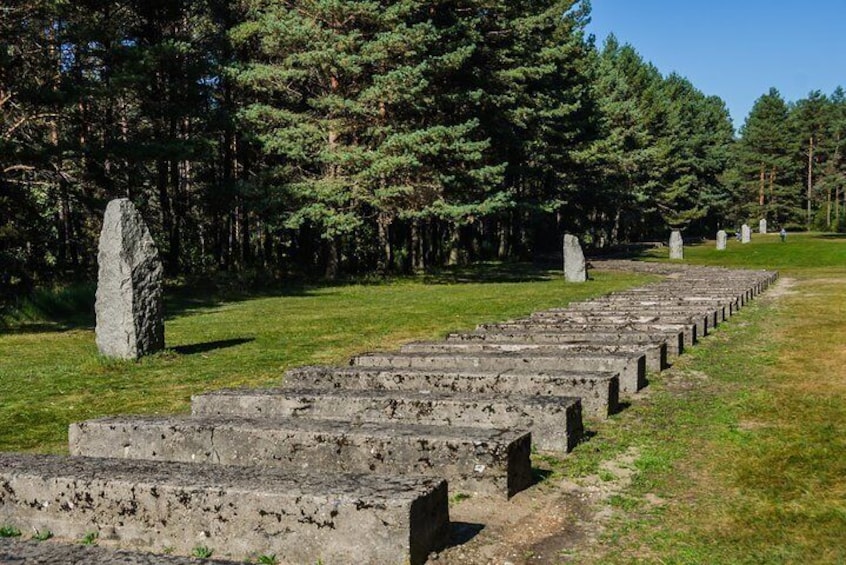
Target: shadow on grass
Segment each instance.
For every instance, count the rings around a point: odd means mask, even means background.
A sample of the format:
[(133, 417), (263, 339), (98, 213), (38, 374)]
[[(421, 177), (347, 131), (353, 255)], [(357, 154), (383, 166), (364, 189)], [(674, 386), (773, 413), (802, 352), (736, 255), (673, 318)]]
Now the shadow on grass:
[(824, 234), (817, 236), (820, 239), (846, 239), (846, 233), (826, 233), (828, 234)]
[(435, 270), (422, 276), (422, 281), (427, 284), (485, 283), (536, 282), (548, 280), (555, 275), (552, 263), (536, 264), (524, 263), (482, 262), (468, 266), (450, 267)]
[(255, 338), (233, 338), (235, 339), (220, 340), (202, 343), (172, 347), (171, 350), (181, 355), (190, 355), (208, 352), (210, 351), (232, 347), (255, 341)]
[(631, 402), (625, 401), (619, 401), (616, 406), (616, 408), (610, 414), (614, 415), (618, 414), (628, 409), (632, 406)]
[[(418, 275), (367, 275), (330, 280), (299, 277), (280, 281), (261, 276), (243, 276), (228, 274), (211, 275), (168, 284), (165, 291), (164, 307), (166, 319), (171, 320), (190, 313), (213, 309), (223, 304), (263, 298), (309, 296), (319, 292), (324, 296), (329, 289), (352, 285), (382, 285), (405, 281), (416, 281), (425, 284), (471, 284), (544, 281), (557, 276), (551, 264), (499, 262), (481, 262), (466, 266), (442, 268)], [(31, 296), (20, 300), (6, 312), (0, 312), (0, 333), (35, 333), (60, 332), (77, 329), (93, 329), (95, 325), (94, 307), (96, 284), (88, 281), (57, 290), (46, 289), (37, 291)]]

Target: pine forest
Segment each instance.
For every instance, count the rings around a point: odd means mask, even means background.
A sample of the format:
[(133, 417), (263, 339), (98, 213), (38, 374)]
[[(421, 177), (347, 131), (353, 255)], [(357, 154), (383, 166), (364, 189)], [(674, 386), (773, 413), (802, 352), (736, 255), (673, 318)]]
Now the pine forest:
[(575, 233), (593, 250), (633, 241), (665, 240), (672, 227), (691, 237), (711, 237), (765, 217), (775, 229), (846, 231), (846, 91), (812, 92), (799, 101), (786, 101), (775, 87), (762, 94), (742, 124), (733, 124), (723, 100), (703, 93), (685, 77), (663, 72), (612, 36), (600, 46), (586, 31), (591, 4), (576, 0), (393, 0), (6, 0), (0, 10), (0, 293), (5, 299), (57, 281), (88, 280), (96, 270), (97, 237), (107, 201), (126, 196), (136, 204), (152, 230), (170, 277), (236, 272), (323, 277), (376, 273), (408, 273), (484, 259), (523, 260), (559, 253), (562, 234)]

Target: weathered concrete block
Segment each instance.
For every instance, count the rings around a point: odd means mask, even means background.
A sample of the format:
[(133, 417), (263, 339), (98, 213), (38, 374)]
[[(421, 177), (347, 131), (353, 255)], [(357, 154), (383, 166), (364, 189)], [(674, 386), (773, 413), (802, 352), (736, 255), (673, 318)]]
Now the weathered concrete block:
[(747, 224), (743, 224), (741, 228), (741, 243), (745, 244), (751, 242), (751, 229)]
[(619, 398), (619, 380), (616, 372), (565, 372), (557, 371), (529, 373), (511, 370), (501, 370), (494, 372), (466, 371), (389, 369), (354, 367), (339, 368), (333, 367), (301, 367), (285, 372), (285, 385), (295, 388), (365, 389), (501, 395), (570, 396), (581, 398), (583, 414), (594, 417), (603, 418), (617, 411)]
[(759, 222), (759, 233), (762, 234), (767, 234), (767, 220), (762, 218)]
[(555, 308), (535, 314), (531, 317), (541, 317), (545, 315), (576, 310), (580, 311), (601, 310), (618, 310), (630, 313), (640, 310), (655, 313), (689, 313), (693, 314), (702, 313), (709, 316), (709, 310), (713, 311), (715, 320), (714, 325), (726, 319), (728, 303), (724, 300), (717, 298), (680, 297), (664, 296), (650, 296), (643, 295), (636, 297), (607, 296), (584, 302), (572, 303), (565, 309)]
[(476, 329), (480, 331), (495, 331), (521, 329), (547, 332), (580, 330), (587, 331), (613, 331), (625, 329), (648, 331), (684, 331), (685, 346), (689, 347), (695, 344), (699, 337), (697, 325), (694, 321), (669, 319), (655, 317), (583, 316), (565, 319), (544, 321), (534, 320), (515, 320), (494, 324), (480, 324)]
[(276, 388), (253, 390), (223, 390), (192, 397), (192, 413), (196, 416), (229, 416), (251, 418), (301, 418), (340, 420), (354, 422), (393, 422), (422, 425), (531, 430), (533, 447), (544, 450), (569, 451), (578, 443), (583, 431), (581, 401), (574, 397), (540, 396), (513, 396), (406, 391), (338, 389), (303, 389)]
[(716, 250), (725, 250), (727, 245), (727, 234), (725, 230), (719, 230), (716, 235)]
[(96, 294), (96, 342), (101, 355), (124, 359), (136, 359), (164, 348), (164, 328), (162, 298), (163, 270), (156, 246), (141, 216), (129, 199), (115, 199), (108, 204), (99, 241), (98, 262), (98, 284)]
[(565, 351), (542, 355), (530, 352), (468, 353), (450, 351), (438, 353), (405, 353), (401, 352), (373, 353), (356, 356), (351, 361), (352, 365), (362, 367), (403, 369), (474, 371), (499, 371), (506, 369), (521, 371), (590, 371), (619, 373), (621, 391), (631, 393), (637, 392), (646, 385), (646, 365), (644, 353), (611, 353), (569, 352)]
[(619, 332), (642, 333), (667, 333), (672, 336), (680, 332), (683, 339), (682, 348), (674, 352), (672, 348), (673, 342), (668, 342), (669, 354), (680, 354), (685, 347), (689, 347), (695, 344), (698, 338), (695, 324), (644, 323), (626, 322), (628, 323), (596, 322), (557, 322), (553, 324), (545, 324), (535, 325), (512, 321), (496, 324), (480, 324), (474, 333), (491, 333), (500, 334), (512, 332), (521, 332), (543, 334), (583, 332), (587, 333), (594, 332), (600, 333)]
[(683, 239), (680, 230), (672, 230), (669, 241), (669, 258), (673, 260), (680, 260), (684, 258), (683, 245)]
[(573, 303), (568, 310), (551, 312), (539, 312), (533, 313), (530, 319), (544, 322), (548, 321), (581, 320), (585, 317), (597, 317), (610, 316), (614, 318), (623, 316), (636, 319), (650, 321), (678, 321), (685, 322), (689, 320), (697, 325), (698, 335), (705, 335), (715, 328), (719, 319), (718, 310), (699, 306), (652, 306), (612, 304), (606, 304), (599, 302)]
[(438, 479), (329, 474), (323, 471), (287, 473), (269, 468), (208, 465), (182, 463), (33, 455), (0, 454), (0, 523), (16, 525), (21, 531), (50, 530), (60, 539), (77, 540), (92, 531), (99, 532), (99, 543), (162, 552), (166, 547), (186, 556), (199, 544), (213, 549), (216, 556), (246, 559), (248, 555), (274, 554), (285, 563), (314, 563), (423, 564), (431, 551), (444, 547), (449, 535), (447, 483)]
[(563, 241), (563, 253), (564, 261), (563, 265), (565, 281), (570, 282), (585, 282), (587, 279), (586, 262), (581, 246), (577, 237), (570, 234), (565, 234)]
[(400, 351), (408, 353), (437, 353), (456, 352), (473, 354), (478, 353), (520, 353), (530, 355), (546, 356), (567, 355), (573, 353), (610, 353), (615, 354), (620, 353), (627, 354), (644, 355), (646, 360), (646, 368), (650, 371), (660, 371), (667, 367), (667, 349), (665, 341), (655, 343), (625, 344), (610, 340), (606, 342), (595, 341), (589, 342), (539, 344), (541, 343), (516, 343), (509, 341), (498, 342), (491, 340), (486, 342), (464, 343), (451, 341), (439, 342), (416, 342), (403, 345)]
[(209, 463), (225, 465), (272, 466), (290, 471), (311, 470), (335, 473), (368, 473), (446, 477), (453, 489), (507, 498), (531, 485), (531, 434), (524, 430), (495, 430), (479, 428), (363, 422), (354, 423), (328, 420), (207, 417), (113, 417), (72, 424), (69, 430), (69, 447), (72, 455)]
[(481, 331), (448, 334), (446, 340), (452, 342), (484, 342), (482, 341), (534, 344), (542, 345), (546, 344), (617, 343), (624, 345), (640, 345), (646, 347), (650, 347), (656, 344), (665, 348), (667, 357), (677, 356), (683, 352), (684, 342), (683, 331), (668, 331), (664, 333), (621, 329), (621, 330), (592, 331), (588, 330), (581, 331), (575, 330), (547, 332), (543, 331), (527, 330)]
[[(73, 543), (58, 543), (53, 540), (47, 543), (30, 540), (25, 541), (12, 538), (0, 538), (0, 562), (4, 565), (198, 565), (198, 559), (191, 557), (121, 550), (93, 545), (81, 545), (77, 542)], [(243, 565), (243, 561), (236, 561), (212, 559), (202, 559), (202, 565)]]

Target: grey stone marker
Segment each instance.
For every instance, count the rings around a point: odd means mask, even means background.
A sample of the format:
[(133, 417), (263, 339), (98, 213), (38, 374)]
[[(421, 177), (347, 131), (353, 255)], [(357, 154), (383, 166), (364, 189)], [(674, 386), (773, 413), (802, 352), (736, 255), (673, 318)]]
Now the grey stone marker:
[(164, 331), (162, 293), (163, 269), (156, 246), (144, 221), (135, 207), (127, 198), (113, 200), (108, 204), (99, 241), (98, 262), (99, 267), (95, 309), (96, 313), (96, 342), (100, 353), (104, 356), (125, 359), (136, 359), (164, 348)]
[(741, 243), (749, 243), (751, 240), (751, 229), (747, 224), (743, 224), (741, 228)]
[(762, 234), (767, 234), (767, 220), (762, 218), (759, 222), (759, 233)]
[(672, 230), (669, 241), (669, 259), (683, 259), (683, 239), (680, 230)]
[(727, 234), (725, 230), (718, 230), (716, 238), (716, 250), (725, 250), (727, 242)]
[(570, 282), (584, 282), (587, 280), (586, 271), (586, 264), (583, 252), (581, 246), (577, 237), (570, 234), (565, 234), (563, 246), (564, 262), (563, 268), (564, 268), (565, 281)]

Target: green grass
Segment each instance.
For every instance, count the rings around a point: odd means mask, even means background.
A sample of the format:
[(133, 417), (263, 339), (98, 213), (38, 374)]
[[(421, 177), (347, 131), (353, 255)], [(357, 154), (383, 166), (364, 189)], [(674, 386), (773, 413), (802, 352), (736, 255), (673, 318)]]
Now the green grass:
[[(717, 253), (712, 242), (687, 247), (685, 263), (773, 269), (797, 280), (793, 292), (776, 301), (756, 300), (677, 362), (671, 371), (652, 376), (648, 390), (608, 422), (589, 424), (596, 434), (563, 459), (535, 453), (534, 461), (547, 470), (542, 491), (553, 489), (562, 475), (578, 482), (592, 476), (609, 485), (616, 477), (604, 464), (621, 456), (633, 456), (634, 478), (606, 501), (613, 515), (598, 543), (585, 552), (566, 552), (567, 563), (846, 563), (846, 293), (846, 238), (821, 234), (790, 234), (784, 244), (776, 236), (755, 236), (748, 246), (731, 241), (727, 251)], [(340, 363), (358, 351), (394, 347), (406, 340), (436, 338), (449, 331), (524, 314), (648, 280), (644, 278), (601, 272), (587, 285), (567, 285), (555, 276), (525, 267), (485, 265), (433, 277), (325, 286), (293, 286), (250, 296), (184, 289), (168, 295), (167, 352), (137, 363), (106, 361), (97, 357), (92, 330), (77, 316), (35, 314), (0, 337), (0, 450), (65, 452), (67, 423), (107, 414), (186, 411), (191, 394), (228, 386), (277, 384), (286, 367), (310, 363)], [(656, 250), (644, 258), (657, 259), (667, 250)]]
[(791, 292), (777, 301), (758, 300), (697, 345), (667, 373), (652, 378), (648, 393), (609, 422), (595, 425), (597, 434), (555, 469), (578, 481), (598, 473), (602, 479), (601, 464), (631, 449), (637, 454), (633, 482), (607, 501), (615, 515), (597, 546), (575, 560), (586, 563), (846, 563), (846, 384), (846, 239), (793, 233), (786, 243), (759, 236), (746, 246), (735, 245), (726, 255), (709, 244), (689, 249), (685, 262), (777, 269), (797, 280)]
[(525, 266), (488, 264), (419, 279), (403, 279), (361, 284), (340, 284), (328, 286), (292, 286), (251, 296), (241, 293), (225, 297), (195, 289), (182, 289), (167, 296), (166, 352), (137, 362), (108, 361), (98, 357), (92, 328), (73, 324), (74, 317), (56, 317), (57, 321), (30, 319), (28, 323), (0, 336), (0, 451), (66, 452), (67, 426), (72, 422), (116, 413), (167, 413), (188, 411), (191, 394), (232, 386), (262, 386), (279, 384), (286, 368), (306, 364), (342, 364), (356, 352), (395, 347), (404, 341), (441, 337), (450, 330), (470, 329), (480, 322), (501, 320), (646, 281), (644, 277), (596, 272), (594, 280), (582, 285), (564, 283), (558, 274)]
[[(779, 270), (783, 275), (806, 278), (816, 276), (822, 276), (829, 272), (837, 272), (843, 269), (846, 262), (846, 234), (800, 233), (790, 233), (785, 242), (781, 242), (778, 233), (770, 234), (753, 234), (751, 243), (743, 244), (730, 238), (725, 251), (716, 251), (714, 241), (709, 241), (699, 244), (685, 244), (685, 262), (697, 264), (738, 268), (765, 269)], [(651, 258), (666, 258), (667, 248), (650, 250), (646, 257)]]

